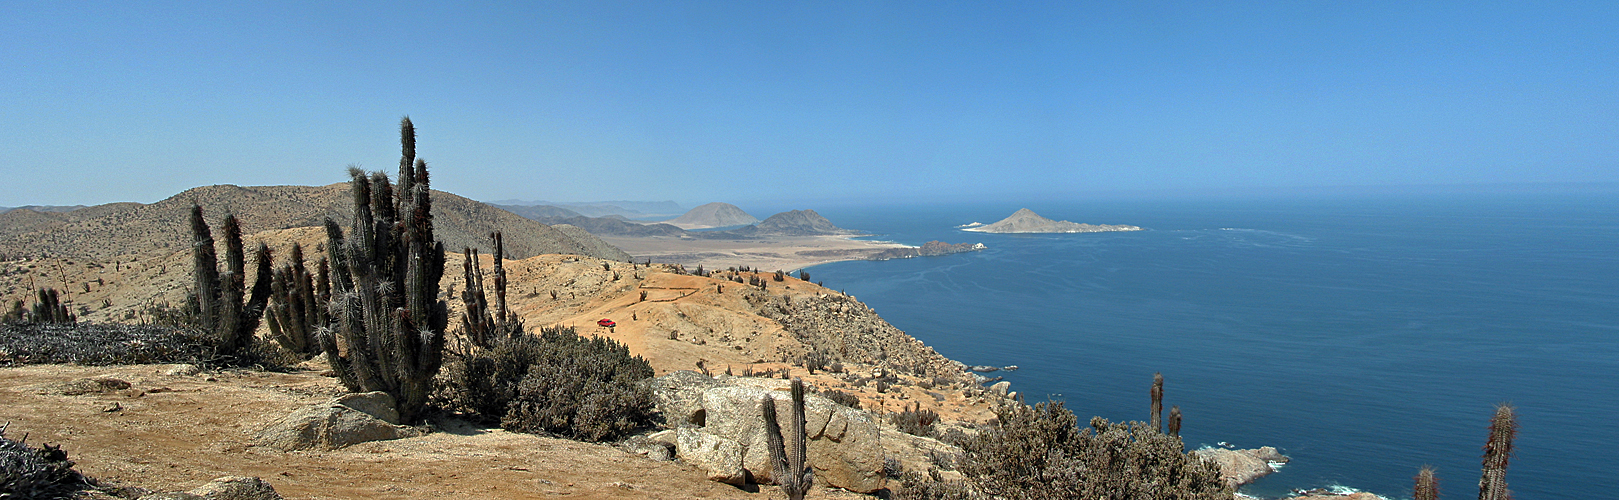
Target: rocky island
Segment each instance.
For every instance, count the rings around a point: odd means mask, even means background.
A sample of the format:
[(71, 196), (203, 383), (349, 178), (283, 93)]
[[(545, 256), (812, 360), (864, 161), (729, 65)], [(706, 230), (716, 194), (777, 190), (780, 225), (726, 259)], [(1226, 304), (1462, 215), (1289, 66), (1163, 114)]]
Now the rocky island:
[(1141, 231), (1141, 227), (1129, 225), (1096, 225), (1066, 221), (1056, 221), (1045, 218), (1024, 207), (1003, 220), (990, 224), (971, 223), (963, 227), (963, 231), (994, 233), (1078, 233), (1124, 231)]
[(950, 244), (939, 241), (930, 241), (919, 247), (908, 247), (887, 249), (873, 254), (866, 259), (878, 261), (894, 259), (945, 255), (983, 250), (987, 247), (981, 243), (968, 243)]

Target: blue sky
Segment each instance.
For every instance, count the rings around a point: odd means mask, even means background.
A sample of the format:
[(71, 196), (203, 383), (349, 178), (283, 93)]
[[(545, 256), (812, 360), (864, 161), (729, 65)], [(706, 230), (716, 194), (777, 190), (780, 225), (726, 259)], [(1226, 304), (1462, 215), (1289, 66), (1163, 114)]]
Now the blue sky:
[(421, 155), (433, 165), (435, 187), (478, 199), (733, 201), (774, 199), (834, 201), (1065, 198), (1102, 192), (1247, 191), (1323, 186), (1619, 182), (1619, 5), (1612, 2), (734, 2), (595, 2), (444, 5), (346, 2), (160, 3), (7, 2), (0, 19), (0, 206), (155, 201), (200, 184), (325, 184), (342, 181), (346, 164), (391, 170), (397, 162), (397, 120), (408, 113), (419, 127)]

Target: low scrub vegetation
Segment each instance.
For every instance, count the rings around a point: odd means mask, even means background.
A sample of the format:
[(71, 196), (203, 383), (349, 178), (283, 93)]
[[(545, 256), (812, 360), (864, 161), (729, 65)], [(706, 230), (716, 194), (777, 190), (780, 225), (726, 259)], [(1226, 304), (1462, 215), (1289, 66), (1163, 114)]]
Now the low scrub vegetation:
[(922, 409), (919, 403), (914, 403), (903, 411), (890, 415), (891, 422), (901, 431), (912, 435), (932, 438), (935, 424), (939, 419), (938, 414), (932, 410)]
[(1074, 414), (1057, 401), (1028, 406), (1013, 401), (996, 409), (998, 424), (966, 442), (962, 470), (986, 494), (1007, 499), (1044, 498), (1171, 499), (1230, 499), (1233, 494), (1219, 477), (1218, 468), (1185, 452), (1179, 438), (1159, 432), (1140, 422), (1115, 423), (1093, 416), (1088, 427), (1079, 428)]
[(629, 354), (628, 348), (608, 338), (581, 338), (572, 328), (543, 328), (538, 336), (529, 334), (495, 340), (489, 349), (471, 348), (453, 357), (441, 379), (440, 404), (447, 408), (469, 412), (489, 423), (497, 422), (507, 430), (531, 433), (547, 433), (589, 441), (612, 440), (653, 423), (653, 400), (650, 390), (643, 382), (654, 374), (649, 364), (643, 359)]
[(142, 364), (165, 363), (205, 363), (212, 359), (214, 349), (210, 339), (195, 331), (170, 326), (103, 324), (82, 322), (75, 324), (38, 323), (0, 323), (0, 365), (69, 363), (83, 365)]

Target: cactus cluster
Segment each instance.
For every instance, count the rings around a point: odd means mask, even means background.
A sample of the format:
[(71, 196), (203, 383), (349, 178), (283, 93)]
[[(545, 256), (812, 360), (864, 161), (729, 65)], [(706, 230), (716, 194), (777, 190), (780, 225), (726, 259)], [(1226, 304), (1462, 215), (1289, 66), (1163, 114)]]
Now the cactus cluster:
[[(1518, 427), (1515, 407), (1508, 403), (1502, 403), (1497, 405), (1489, 427), (1490, 431), (1484, 450), (1482, 465), (1482, 472), (1479, 483), (1479, 500), (1510, 500), (1512, 497), (1505, 480), (1506, 473)], [(1413, 492), (1413, 500), (1434, 500), (1438, 498), (1438, 482), (1434, 469), (1424, 464), (1416, 477)]]
[(317, 263), (317, 271), (313, 276), (307, 269), (301, 245), (295, 243), (291, 250), (290, 262), (274, 271), (271, 282), (271, 293), (267, 321), (272, 336), (283, 348), (296, 354), (301, 358), (307, 358), (320, 352), (315, 333), (321, 328), (327, 327), (330, 321), (327, 305), (330, 300), (329, 267), (326, 259), (322, 258)]
[(77, 320), (76, 316), (71, 313), (66, 303), (61, 302), (59, 292), (53, 288), (41, 288), (36, 291), (34, 302), (26, 308), (20, 299), (13, 301), (11, 308), (4, 317), (4, 321), (10, 323), (41, 323), (74, 324)]
[(445, 261), (443, 244), (434, 239), (427, 163), (415, 156), (415, 131), (408, 117), (400, 122), (402, 150), (397, 190), (382, 172), (368, 174), (356, 167), (350, 169), (354, 211), (350, 230), (347, 236), (334, 220), (326, 219), (328, 261), (332, 262), (331, 291), (332, 328), (321, 329), (317, 339), (334, 371), (350, 392), (386, 391), (395, 398), (401, 418), (409, 422), (418, 418), (426, 405), (434, 376), (441, 366), (448, 314), (446, 302), (437, 299)]
[(1160, 433), (1165, 433), (1166, 422), (1168, 435), (1178, 437), (1181, 427), (1181, 412), (1177, 406), (1172, 406), (1167, 421), (1162, 417), (1163, 407), (1162, 403), (1163, 395), (1163, 385), (1164, 381), (1161, 373), (1155, 373), (1152, 386), (1150, 390), (1151, 402), (1151, 411), (1149, 428)]
[(245, 259), (240, 225), (235, 215), (227, 214), (222, 224), (226, 265), (224, 273), (219, 272), (214, 239), (199, 205), (193, 204), (190, 214), (194, 265), (193, 287), (187, 297), (186, 313), (190, 324), (211, 335), (218, 356), (239, 360), (250, 360), (256, 330), (264, 313), (270, 293), (271, 253), (266, 245), (258, 243), (255, 253), (257, 271), (255, 281), (250, 291), (246, 287)]
[(503, 265), (504, 253), (502, 234), (498, 231), (490, 234), (494, 247), (494, 264), (493, 281), (496, 301), (492, 312), (485, 293), (477, 249), (464, 248), (463, 272), (466, 288), (462, 293), (465, 310), (462, 323), (463, 332), (470, 343), (479, 348), (491, 348), (498, 338), (513, 338), (523, 334), (523, 322), (515, 313), (508, 310), (506, 299), (506, 289), (507, 281)]

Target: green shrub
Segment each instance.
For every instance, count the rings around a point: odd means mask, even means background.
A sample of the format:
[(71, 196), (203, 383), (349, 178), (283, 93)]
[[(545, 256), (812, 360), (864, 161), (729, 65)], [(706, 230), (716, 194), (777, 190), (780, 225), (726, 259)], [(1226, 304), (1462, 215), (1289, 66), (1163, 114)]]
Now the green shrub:
[(486, 422), (497, 422), (507, 430), (529, 433), (549, 433), (589, 441), (611, 440), (652, 423), (653, 407), (651, 391), (643, 382), (654, 374), (649, 364), (638, 356), (631, 356), (627, 347), (608, 338), (580, 338), (572, 328), (542, 328), (540, 334), (497, 339), (489, 349), (471, 349), (454, 357), (441, 380), (440, 404), (448, 408), (472, 412)]
[(1030, 407), (1013, 401), (996, 409), (997, 424), (965, 442), (965, 456), (960, 470), (986, 495), (1010, 499), (1076, 498), (1131, 499), (1230, 499), (1234, 494), (1219, 477), (1218, 468), (1185, 452), (1179, 438), (1158, 432), (1141, 422), (1111, 423), (1099, 417), (1092, 418), (1089, 428), (1078, 429), (1076, 417), (1059, 402), (1040, 403)]

